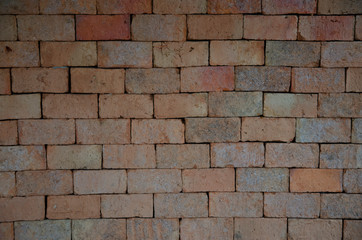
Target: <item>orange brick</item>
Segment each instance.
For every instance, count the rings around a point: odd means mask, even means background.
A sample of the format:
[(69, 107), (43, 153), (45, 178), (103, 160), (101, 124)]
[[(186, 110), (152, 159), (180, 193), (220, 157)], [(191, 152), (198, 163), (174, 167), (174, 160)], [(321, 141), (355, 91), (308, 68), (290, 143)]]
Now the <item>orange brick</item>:
[(297, 16), (255, 16), (252, 15), (243, 17), (245, 21), (244, 24), (244, 39), (271, 40), (296, 40), (297, 36), (297, 24), (298, 20)]
[[(17, 39), (17, 31), (16, 18), (15, 16), (7, 15), (4, 15), (0, 16), (0, 40), (3, 41), (12, 41), (10, 40), (16, 41)], [(1, 4), (0, 7), (1, 9)]]
[(194, 219), (182, 219), (181, 222), (180, 229), (181, 235), (181, 239), (185, 240), (202, 239), (214, 239), (233, 240), (233, 218), (196, 218)]
[(226, 168), (224, 169), (191, 169), (183, 170), (182, 174), (183, 192), (196, 192), (225, 191), (235, 191), (235, 172), (233, 168)]
[(11, 94), (11, 90), (10, 75), (10, 69), (0, 69), (0, 94)]
[(97, 6), (98, 14), (137, 14), (148, 13), (152, 13), (152, 1), (150, 0), (136, 0), (138, 1), (130, 0), (98, 0), (97, 2)]
[(356, 93), (333, 93), (329, 94), (319, 94), (318, 103), (318, 116), (321, 117), (362, 117), (362, 94)]
[(47, 219), (79, 219), (96, 218), (100, 218), (100, 196), (85, 195), (83, 196), (49, 196), (47, 199)]
[(358, 42), (326, 42), (322, 44), (321, 51), (321, 66), (324, 67), (362, 67), (362, 45)]
[(39, 5), (38, 0), (20, 0), (16, 1), (1, 1), (0, 4), (0, 14), (38, 14), (39, 12)]
[(179, 219), (151, 219), (133, 218), (131, 219), (127, 219), (127, 240), (137, 240), (144, 239), (145, 235), (151, 239), (156, 239), (179, 240)]
[(13, 223), (0, 223), (0, 236), (1, 236), (3, 240), (13, 240), (14, 238), (14, 236)]
[(112, 237), (116, 239), (127, 239), (126, 234), (127, 234), (126, 223), (126, 219), (87, 219), (83, 220), (72, 220), (72, 230), (71, 228), (72, 235), (72, 239), (98, 239), (96, 240), (106, 239)]
[(342, 192), (342, 170), (318, 169), (290, 169), (290, 191), (293, 192)]
[(76, 22), (77, 40), (126, 40), (130, 39), (130, 15), (76, 15)]
[(154, 13), (163, 14), (189, 14), (202, 13), (206, 13), (207, 9), (207, 0), (193, 0), (189, 1), (177, 0), (154, 0), (153, 3), (153, 11)]
[(1, 121), (0, 124), (0, 145), (16, 145), (18, 141), (18, 140), (17, 121)]
[[(0, 190), (0, 197), (10, 197), (14, 196), (16, 192), (15, 181), (15, 173), (13, 172), (0, 172), (0, 183), (1, 181)], [(2, 236), (1, 233), (1, 229), (0, 232), (0, 236)]]
[(324, 239), (335, 240), (342, 239), (342, 220), (317, 219), (288, 219), (288, 231), (289, 239), (298, 239), (302, 238), (307, 239)]
[(211, 14), (224, 14), (251, 13), (256, 13), (261, 11), (261, 1), (249, 0), (245, 0), (241, 2), (239, 1), (241, 0), (209, 0), (208, 3), (208, 13)]
[(39, 48), (37, 42), (0, 42), (0, 67), (35, 67), (39, 66)]
[(341, 14), (360, 14), (361, 12), (362, 4), (360, 1), (340, 0), (318, 0), (318, 14), (325, 14), (329, 15), (334, 14), (340, 15)]
[(317, 0), (302, 0), (304, 1), (296, 0), (287, 0), (289, 1), (281, 0), (262, 0), (262, 12), (265, 14), (288, 14), (292, 13), (303, 14), (307, 14), (316, 13), (317, 4)]
[(362, 92), (362, 68), (349, 68), (347, 69), (346, 86), (346, 92)]
[(28, 95), (16, 95), (0, 96), (0, 119), (10, 119), (39, 118), (41, 117), (40, 102), (40, 94), (30, 94)]
[(236, 239), (239, 237), (245, 237), (245, 239), (250, 239), (254, 240), (259, 239), (278, 240), (283, 239), (287, 239), (287, 218), (235, 218), (235, 235)]
[[(43, 146), (0, 146), (0, 160), (1, 164), (0, 167), (0, 171), (12, 171), (33, 170), (38, 170), (46, 168), (45, 147)], [(26, 161), (23, 160), (26, 159)]]
[(40, 13), (43, 14), (96, 14), (96, 0), (79, 0), (75, 1), (61, 0), (40, 0)]
[(27, 220), (40, 220), (44, 219), (45, 215), (45, 203), (44, 196), (38, 196), (36, 197), (24, 197), (4, 198), (0, 198), (0, 213), (1, 211), (0, 220), (2, 222), (12, 221)]

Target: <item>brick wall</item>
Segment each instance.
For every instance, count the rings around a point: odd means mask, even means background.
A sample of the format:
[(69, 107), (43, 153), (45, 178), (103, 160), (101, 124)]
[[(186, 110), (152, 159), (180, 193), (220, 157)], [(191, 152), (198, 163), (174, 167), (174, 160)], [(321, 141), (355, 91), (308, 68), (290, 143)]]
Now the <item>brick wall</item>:
[(0, 0), (0, 239), (74, 239), (112, 239), (195, 240), (310, 239), (319, 240), (362, 239), (362, 14), (362, 0), (80, 0)]

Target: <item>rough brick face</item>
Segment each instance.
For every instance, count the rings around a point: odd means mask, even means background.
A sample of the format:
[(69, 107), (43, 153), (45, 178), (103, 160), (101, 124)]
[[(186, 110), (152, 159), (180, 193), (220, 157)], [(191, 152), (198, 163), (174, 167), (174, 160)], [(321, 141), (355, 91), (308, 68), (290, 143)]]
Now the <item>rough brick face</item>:
[(16, 18), (15, 16), (7, 15), (4, 15), (0, 16), (0, 40), (4, 41), (9, 40), (9, 41), (18, 39), (17, 38), (17, 33)]
[[(1, 162), (0, 169), (2, 171), (13, 171), (32, 170), (36, 170), (45, 169), (46, 167), (45, 149), (44, 146), (2, 146), (0, 149), (0, 164)], [(26, 161), (23, 160), (26, 159)]]
[(356, 17), (355, 33), (355, 38), (358, 40), (362, 40), (362, 16), (358, 15)]
[(83, 240), (90, 239), (90, 238), (98, 240), (109, 238), (120, 239), (126, 239), (126, 219), (87, 219), (85, 220), (72, 220), (72, 239), (76, 239)]
[(5, 240), (13, 240), (14, 238), (13, 223), (1, 223), (0, 226), (0, 236)]
[(17, 121), (1, 121), (0, 124), (0, 133), (1, 131), (0, 140), (0, 145), (16, 145), (18, 141), (18, 140)]
[(40, 9), (40, 13), (43, 14), (95, 14), (96, 12), (96, 0), (79, 0), (75, 1), (61, 0), (41, 0), (39, 1)]
[(185, 0), (187, 1), (181, 0), (156, 0), (154, 1), (153, 2), (153, 11), (154, 13), (163, 14), (189, 14), (202, 13), (206, 13), (207, 9), (207, 0)]
[(347, 69), (346, 86), (346, 92), (362, 92), (362, 68), (349, 68)]
[(232, 218), (212, 218), (208, 219), (204, 218), (197, 218), (193, 219), (182, 219), (180, 228), (181, 234), (181, 238), (186, 240), (199, 239), (216, 239), (233, 240), (233, 222)]
[(362, 168), (362, 146), (353, 144), (322, 144), (320, 154), (320, 168)]
[(290, 169), (290, 191), (293, 192), (342, 192), (342, 170), (322, 169)]
[(318, 9), (318, 13), (321, 14), (338, 14), (336, 15), (343, 14), (360, 14), (361, 12), (362, 3), (360, 1), (338, 0), (319, 0)]
[(40, 220), (44, 219), (45, 215), (45, 205), (44, 196), (38, 196), (34, 197), (24, 197), (4, 198), (0, 198), (0, 210), (2, 213), (0, 216), (0, 221), (3, 222), (11, 221), (28, 220)]
[(343, 188), (345, 192), (350, 193), (362, 193), (362, 170), (360, 169), (351, 169), (345, 171), (343, 177)]
[(15, 184), (15, 174), (12, 172), (0, 172), (0, 180), (2, 184), (0, 186), (0, 197), (10, 197), (15, 195), (15, 189), (16, 191)]
[(16, 222), (14, 226), (16, 238), (19, 239), (45, 239), (49, 238), (64, 239), (71, 239), (71, 220), (45, 220), (43, 221), (36, 221)]
[(10, 74), (10, 69), (0, 69), (0, 94), (10, 94), (11, 92)]
[(340, 193), (342, 194), (321, 194), (321, 218), (343, 218), (360, 219), (362, 215), (362, 211), (359, 205), (362, 200), (362, 196), (359, 194), (346, 194)]
[(318, 239), (333, 240), (337, 240), (342, 238), (342, 220), (333, 220), (311, 219), (288, 219), (288, 235), (291, 240), (303, 238), (308, 239)]
[(288, 0), (287, 2), (283, 0), (262, 0), (262, 12), (265, 14), (289, 14), (293, 13), (302, 14), (310, 14), (316, 13), (317, 4), (317, 0), (306, 0), (302, 1), (298, 0)]
[(28, 95), (18, 95), (0, 96), (0, 119), (20, 119), (37, 118), (41, 118), (40, 101), (40, 94), (30, 94)]
[(351, 139), (352, 143), (362, 143), (362, 129), (361, 131), (362, 120), (360, 119), (354, 119), (352, 122), (352, 135)]
[(362, 225), (362, 221), (360, 220), (344, 220), (344, 224), (343, 235), (346, 240), (349, 240), (358, 239), (362, 237), (362, 234), (360, 230)]
[(260, 12), (261, 8), (261, 3), (260, 1), (248, 0), (242, 1), (242, 2), (238, 0), (209, 0), (208, 3), (208, 13), (211, 14), (228, 14), (249, 13), (255, 13)]
[(39, 5), (38, 0), (20, 0), (18, 1), (2, 1), (0, 4), (0, 13), (3, 14), (38, 14), (39, 12)]
[(334, 93), (335, 94), (319, 94), (318, 104), (319, 102), (318, 116), (323, 117), (362, 117), (362, 95), (357, 93), (342, 93), (338, 94)]
[(34, 67), (39, 66), (39, 48), (37, 43), (33, 42), (0, 42), (0, 67)]
[(179, 240), (179, 219), (149, 219), (133, 218), (128, 220), (127, 221), (127, 239), (134, 240), (142, 239), (146, 236), (151, 239), (160, 239)]
[(321, 66), (326, 67), (362, 67), (362, 45), (357, 42), (328, 42), (322, 44), (321, 53)]
[(140, 0), (136, 1), (132, 0), (98, 0), (97, 3), (97, 9), (99, 14), (134, 14), (151, 13), (152, 11), (152, 1), (150, 0)]
[(287, 222), (285, 218), (235, 218), (235, 239), (239, 240), (244, 238), (253, 240), (260, 239), (267, 239), (272, 240), (287, 239)]

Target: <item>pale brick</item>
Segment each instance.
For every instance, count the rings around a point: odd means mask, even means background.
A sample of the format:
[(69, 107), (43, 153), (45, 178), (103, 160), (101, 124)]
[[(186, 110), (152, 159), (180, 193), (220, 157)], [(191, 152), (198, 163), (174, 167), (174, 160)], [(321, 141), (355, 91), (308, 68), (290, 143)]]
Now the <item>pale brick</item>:
[(266, 41), (266, 50), (265, 54), (266, 56), (265, 61), (265, 65), (270, 66), (284, 66), (307, 67), (314, 67), (319, 66), (320, 56), (320, 43), (314, 42), (288, 41)]
[(179, 92), (180, 88), (180, 77), (178, 69), (168, 69), (154, 68), (152, 69), (130, 69), (126, 71), (126, 91), (129, 93), (175, 93)]
[(216, 143), (211, 145), (211, 167), (262, 167), (264, 163), (264, 145), (261, 143)]
[(260, 92), (217, 92), (209, 94), (209, 117), (226, 117), (249, 116), (257, 116), (262, 115), (263, 110), (262, 109), (263, 94)]
[(179, 145), (181, 144), (174, 145), (166, 144), (164, 145), (157, 145), (156, 152), (157, 168), (175, 168), (179, 169), (190, 168), (209, 168), (209, 145), (205, 144), (191, 144)]
[(182, 15), (134, 15), (132, 19), (132, 23), (131, 27), (132, 31), (132, 39), (138, 41), (186, 41), (186, 16)]
[(344, 220), (344, 224), (343, 235), (345, 240), (349, 240), (360, 239), (362, 238), (362, 230), (361, 232), (362, 225), (362, 221), (360, 220)]
[(265, 93), (264, 96), (264, 116), (273, 117), (317, 117), (317, 94), (291, 94)]
[(10, 146), (6, 147), (1, 145), (0, 150), (0, 171), (13, 171), (32, 170), (36, 170), (45, 169), (46, 167), (45, 149), (44, 146)]
[(0, 14), (38, 14), (39, 12), (39, 7), (38, 0), (19, 0), (15, 1), (1, 1), (0, 4)]
[(127, 175), (125, 170), (106, 170), (96, 171), (74, 171), (74, 190), (75, 194), (93, 194), (114, 193), (125, 193), (127, 186)]
[(148, 170), (127, 170), (128, 180), (127, 184), (128, 188), (128, 193), (168, 193), (166, 192), (176, 193), (181, 191), (182, 187), (181, 171), (174, 169), (152, 169)]
[(0, 94), (11, 94), (11, 90), (10, 73), (10, 69), (0, 69)]
[(209, 193), (209, 216), (212, 217), (262, 217), (263, 213), (263, 198), (262, 193), (238, 193), (232, 192), (234, 193)]
[(125, 218), (134, 217), (153, 217), (153, 198), (152, 194), (121, 194), (119, 195), (101, 195), (101, 210), (103, 218), (112, 218), (127, 217)]
[(208, 198), (206, 193), (178, 193), (174, 194), (154, 194), (154, 208), (155, 216), (153, 217), (160, 218), (168, 218), (207, 217), (208, 215)]
[(318, 116), (321, 117), (362, 117), (362, 94), (354, 93), (334, 93), (330, 94), (319, 94), (318, 103)]
[(338, 142), (350, 142), (351, 128), (351, 121), (348, 119), (319, 118), (318, 118), (301, 118), (297, 119), (296, 128), (296, 142), (331, 142), (329, 143)]
[(362, 208), (360, 207), (362, 200), (362, 194), (344, 194), (321, 194), (321, 213), (320, 218), (341, 218), (360, 219), (362, 216)]
[(287, 239), (287, 220), (284, 218), (252, 218), (235, 218), (235, 232), (234, 239), (237, 240), (247, 239), (250, 240), (257, 240), (261, 239), (276, 240)]
[(356, 18), (355, 33), (355, 39), (358, 40), (362, 40), (362, 17), (361, 15), (357, 15)]
[(72, 220), (72, 239), (79, 240), (86, 240), (91, 239), (95, 240), (114, 239), (126, 239), (126, 219), (87, 219), (85, 220)]
[(32, 171), (16, 172), (16, 191), (18, 196), (44, 195), (62, 195), (69, 194), (73, 193), (73, 186), (72, 171), (58, 170), (53, 171), (52, 170), (48, 171)]
[(320, 208), (320, 194), (314, 193), (309, 194), (297, 193), (264, 193), (264, 216), (269, 217), (280, 217), (303, 218), (316, 218), (319, 216)]
[(44, 220), (42, 221), (31, 221), (15, 222), (14, 225), (16, 239), (54, 239), (71, 240), (71, 220)]
[(153, 11), (154, 13), (163, 14), (189, 14), (202, 13), (206, 13), (207, 9), (207, 0), (158, 0), (154, 0), (153, 3)]
[[(0, 190), (0, 197), (11, 197), (15, 195), (15, 189), (16, 191), (15, 184), (15, 176), (14, 172), (0, 172), (0, 183), (1, 181)], [(0, 235), (1, 237), (1, 233)]]
[(290, 169), (290, 192), (342, 192), (342, 170), (328, 169)]
[(342, 239), (342, 220), (335, 220), (313, 219), (288, 219), (288, 239), (293, 240), (301, 239), (320, 240), (338, 240)]
[[(362, 68), (349, 68), (347, 69), (346, 86), (346, 92), (362, 92)], [(361, 21), (362, 23), (362, 20)]]
[(35, 118), (40, 118), (41, 116), (40, 102), (41, 102), (40, 98), (40, 94), (31, 94), (27, 95), (18, 95), (0, 96), (0, 119), (14, 119)]
[(264, 41), (211, 41), (210, 46), (210, 65), (264, 65)]
[(206, 93), (197, 93), (193, 94), (178, 94), (156, 95), (154, 96), (155, 118), (173, 118), (196, 117), (206, 117), (208, 113), (208, 97)]
[(184, 125), (181, 120), (171, 119), (164, 120), (158, 119), (151, 119), (149, 120), (132, 120), (132, 143), (140, 144), (145, 143), (184, 143)]
[[(17, 39), (17, 31), (16, 18), (15, 16), (7, 15), (4, 15), (0, 16), (0, 40), (3, 41), (7, 41), (5, 40), (12, 41), (10, 40), (16, 41)], [(1, 13), (1, 9), (0, 11)]]
[(39, 48), (37, 42), (0, 42), (0, 67), (35, 67), (39, 66)]
[(326, 42), (322, 44), (321, 51), (321, 66), (324, 67), (362, 67), (362, 45), (358, 42)]
[(35, 197), (24, 197), (4, 198), (0, 198), (0, 213), (1, 211), (0, 220), (2, 222), (10, 221), (29, 220), (40, 220), (44, 219), (45, 215), (45, 203), (44, 196), (37, 196)]
[(185, 240), (204, 239), (233, 240), (233, 218), (196, 218), (194, 219), (182, 219), (180, 229), (181, 235), (181, 239)]
[(189, 15), (187, 20), (188, 34), (187, 38), (193, 40), (223, 39), (241, 39), (243, 35), (243, 16), (241, 15)]
[(121, 144), (130, 143), (130, 120), (122, 119), (95, 119), (91, 120), (76, 120), (76, 126), (77, 144)]
[(17, 121), (1, 121), (0, 124), (0, 145), (16, 145), (18, 141), (18, 134), (17, 125)]
[(240, 127), (241, 123), (239, 118), (190, 118), (186, 120), (186, 142), (238, 142), (240, 139)]
[(155, 149), (153, 145), (105, 145), (103, 148), (103, 168), (146, 168), (155, 168), (156, 164)]
[(100, 218), (100, 196), (93, 196), (89, 195), (81, 196), (74, 196), (68, 195), (70, 196), (49, 196), (47, 199), (47, 219), (79, 219), (96, 218)]
[(13, 227), (13, 223), (0, 223), (0, 235), (1, 239), (6, 240), (14, 240), (14, 234)]
[(362, 143), (362, 119), (353, 119), (352, 124), (352, 137), (351, 139), (352, 143)]
[(353, 169), (349, 170), (345, 170), (343, 178), (343, 188), (345, 192), (350, 193), (362, 193), (362, 169)]
[(102, 153), (102, 146), (98, 145), (71, 145), (67, 146), (47, 146), (47, 163), (49, 169), (101, 169)]
[(127, 239), (132, 240), (141, 240), (145, 238), (152, 240), (179, 240), (179, 219), (149, 219), (133, 218), (127, 220)]
[(155, 67), (181, 67), (200, 66), (204, 66), (208, 65), (208, 56), (209, 58), (208, 43), (206, 42), (195, 42), (189, 41), (187, 42), (157, 42), (153, 43), (153, 49), (154, 63)]
[(362, 168), (362, 146), (355, 144), (322, 144), (320, 152), (320, 168)]
[(96, 0), (79, 0), (75, 1), (69, 0), (40, 0), (40, 13), (43, 14), (96, 14)]
[(318, 3), (318, 14), (329, 14), (327, 15), (334, 14), (361, 14), (362, 4), (362, 2), (358, 0), (319, 0)]
[(225, 14), (252, 13), (257, 13), (261, 11), (261, 1), (249, 0), (245, 0), (241, 2), (238, 0), (209, 0), (208, 3), (208, 13), (211, 14)]
[(316, 13), (317, 4), (317, 0), (302, 0), (304, 1), (296, 0), (287, 0), (289, 1), (281, 0), (262, 0), (262, 12), (265, 14), (289, 14), (293, 13), (302, 14), (311, 14)]
[(75, 24), (74, 17), (69, 15), (27, 15), (25, 16), (18, 16), (17, 19), (18, 33), (18, 37), (20, 41), (35, 41), (39, 40), (44, 41), (75, 41)]
[(16, 93), (21, 93), (44, 92), (59, 93), (63, 93), (68, 91), (68, 69), (41, 68), (13, 68), (11, 73), (12, 77), (12, 91)]
[(152, 13), (152, 0), (136, 0), (138, 1), (130, 0), (98, 0), (97, 2), (97, 6), (98, 14), (137, 14), (148, 13)]

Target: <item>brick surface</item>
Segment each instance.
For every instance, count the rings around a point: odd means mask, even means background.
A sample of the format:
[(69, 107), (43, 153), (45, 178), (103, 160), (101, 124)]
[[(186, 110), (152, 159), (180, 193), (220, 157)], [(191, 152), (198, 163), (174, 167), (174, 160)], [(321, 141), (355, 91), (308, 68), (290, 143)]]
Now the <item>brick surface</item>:
[[(9, 40), (9, 41), (13, 40), (17, 40), (17, 31), (16, 18), (15, 16), (7, 15), (4, 15), (0, 16), (0, 40), (4, 41)], [(0, 8), (1, 10), (1, 6)]]
[(44, 146), (0, 146), (0, 171), (12, 171), (33, 170), (38, 170), (45, 169), (46, 167), (45, 149)]
[(362, 209), (359, 207), (362, 200), (362, 194), (344, 194), (321, 194), (321, 211), (320, 218), (341, 218), (360, 219), (362, 215)]
[(194, 219), (182, 219), (180, 225), (181, 239), (185, 240), (202, 239), (216, 239), (233, 240), (233, 218), (209, 218), (211, 219), (203, 218), (196, 218)]
[(11, 90), (10, 73), (10, 69), (0, 69), (0, 94), (11, 94)]
[(187, 1), (181, 0), (156, 0), (154, 1), (153, 2), (153, 11), (154, 13), (163, 14), (189, 14), (202, 13), (206, 13), (207, 9), (207, 0), (185, 0)]
[[(0, 182), (2, 183), (0, 186), (0, 197), (11, 197), (15, 195), (16, 188), (15, 187), (15, 174), (12, 172), (0, 172)], [(1, 232), (1, 229), (0, 231)], [(1, 237), (1, 234), (0, 235)]]
[(354, 119), (352, 122), (352, 137), (351, 139), (352, 143), (362, 143), (362, 129), (361, 127), (362, 123), (362, 119)]
[(362, 67), (362, 45), (357, 42), (327, 42), (322, 44), (321, 51), (321, 66), (324, 67)]
[(16, 145), (18, 141), (18, 140), (17, 121), (1, 121), (0, 124), (0, 145)]
[(318, 3), (318, 13), (321, 14), (329, 14), (327, 15), (334, 14), (360, 14), (361, 12), (362, 4), (360, 1), (356, 0), (351, 1), (347, 0), (319, 0)]
[(288, 0), (288, 3), (283, 0), (262, 0), (262, 12), (265, 14), (289, 14), (293, 13), (302, 14), (311, 14), (316, 13), (317, 4), (317, 0), (307, 0), (303, 1), (295, 0)]
[(37, 118), (41, 118), (40, 99), (40, 94), (30, 94), (28, 95), (18, 95), (0, 96), (0, 119), (20, 119)]
[(134, 14), (151, 13), (152, 11), (152, 1), (150, 0), (140, 0), (136, 1), (132, 0), (98, 0), (97, 3), (97, 9), (99, 14)]
[(362, 92), (362, 68), (349, 68), (347, 69), (346, 86), (346, 92)]
[(39, 66), (39, 48), (37, 42), (0, 42), (0, 67), (34, 67)]
[(344, 220), (344, 224), (343, 235), (346, 240), (360, 239), (362, 237), (362, 233), (360, 230), (362, 226), (362, 221), (360, 220)]
[(358, 15), (356, 17), (355, 33), (355, 39), (360, 40), (362, 40), (362, 16)]
[(16, 222), (14, 225), (16, 239), (50, 239), (48, 238), (58, 239), (71, 240), (71, 220), (44, 220), (42, 221), (30, 221)]
[(354, 144), (322, 144), (320, 152), (320, 168), (362, 168), (362, 146)]
[(0, 4), (0, 14), (38, 14), (39, 12), (39, 5), (38, 0), (20, 0), (16, 1), (2, 1)]
[(283, 239), (287, 239), (287, 220), (284, 218), (273, 218), (275, 219), (269, 218), (235, 218), (235, 231), (234, 240), (240, 240), (244, 238), (252, 240), (263, 239), (276, 240)]
[(311, 239), (315, 240), (319, 239), (328, 240), (337, 240), (342, 238), (342, 220), (334, 220), (312, 219), (288, 219), (288, 238), (292, 240), (304, 238), (307, 239)]
[(43, 14), (95, 14), (96, 12), (96, 0), (79, 0), (75, 1), (63, 0), (41, 0), (39, 1), (40, 9), (40, 13)]
[(319, 94), (318, 103), (319, 106), (318, 111), (318, 116), (321, 117), (362, 117), (362, 95), (357, 93), (336, 93), (332, 94)]
[(149, 219), (133, 218), (127, 220), (127, 239), (132, 240), (140, 240), (146, 237), (149, 239), (172, 240), (179, 240), (179, 223), (178, 219)]
[(259, 1), (248, 0), (241, 2), (238, 0), (211, 0), (209, 1), (208, 2), (208, 13), (211, 14), (225, 14), (252, 13), (256, 13), (261, 11), (261, 2)]
[(342, 192), (342, 174), (343, 174), (341, 170), (327, 169), (290, 169), (290, 191), (293, 192)]
[(3, 240), (13, 240), (14, 238), (13, 223), (0, 223), (0, 236), (1, 236)]
[(126, 219), (87, 219), (85, 220), (72, 220), (72, 239), (83, 240), (90, 239), (99, 240), (108, 239), (106, 238), (115, 239), (126, 239)]
[(12, 221), (27, 220), (40, 220), (44, 219), (45, 215), (45, 204), (44, 196), (37, 196), (35, 197), (24, 197), (4, 198), (0, 198), (0, 213), (1, 211), (0, 220), (2, 222)]
[(362, 193), (362, 170), (360, 169), (351, 169), (349, 170), (345, 170), (343, 177), (343, 188), (345, 192), (350, 193)]

